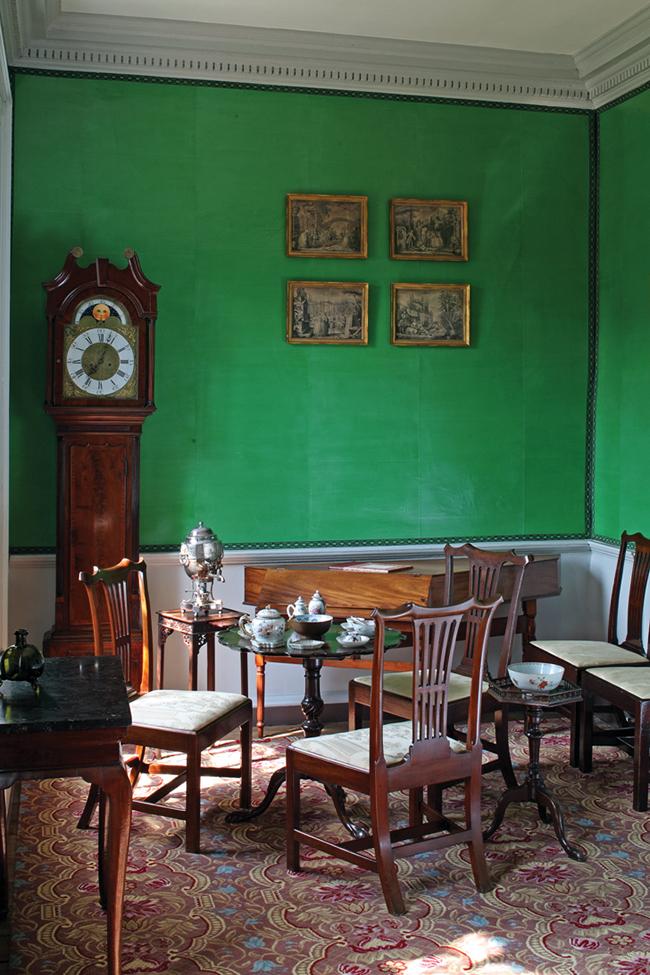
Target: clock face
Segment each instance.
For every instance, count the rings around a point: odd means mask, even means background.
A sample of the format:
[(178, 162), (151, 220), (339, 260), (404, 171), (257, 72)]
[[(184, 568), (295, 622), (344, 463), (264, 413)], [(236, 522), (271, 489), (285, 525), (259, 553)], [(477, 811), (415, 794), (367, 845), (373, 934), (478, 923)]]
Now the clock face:
[(94, 327), (79, 333), (69, 346), (66, 358), (66, 366), (69, 377), (73, 384), (86, 395), (102, 396), (113, 395), (124, 389), (133, 375), (135, 363), (135, 350), (124, 336), (110, 328)]
[(131, 399), (137, 398), (137, 329), (130, 322), (125, 310), (111, 299), (99, 297), (89, 300), (85, 300), (75, 313), (73, 323), (64, 329), (64, 359), (63, 396), (68, 399), (84, 397)]

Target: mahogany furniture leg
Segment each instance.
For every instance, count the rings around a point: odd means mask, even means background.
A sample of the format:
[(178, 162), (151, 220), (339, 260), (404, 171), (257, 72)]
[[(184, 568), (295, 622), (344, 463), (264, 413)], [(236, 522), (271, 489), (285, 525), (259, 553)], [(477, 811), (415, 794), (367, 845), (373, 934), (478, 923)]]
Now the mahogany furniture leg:
[(207, 668), (207, 689), (211, 691), (215, 691), (215, 644), (214, 633), (209, 633), (206, 638)]
[(160, 690), (164, 685), (164, 666), (165, 646), (168, 636), (174, 631), (170, 628), (159, 621), (158, 632), (158, 651), (156, 671), (156, 687)]
[(90, 825), (95, 809), (99, 800), (100, 790), (96, 785), (92, 785), (89, 792), (83, 811), (77, 825), (78, 829), (88, 829)]
[(106, 883), (108, 960), (108, 975), (121, 975), (121, 952), (123, 903), (131, 820), (131, 788), (125, 766), (121, 765), (85, 770), (82, 775), (88, 781), (99, 786), (106, 798), (107, 808), (107, 838), (104, 863), (104, 874)]
[(265, 690), (265, 671), (266, 663), (263, 655), (255, 654), (256, 672), (256, 718), (258, 738), (264, 737), (264, 712)]

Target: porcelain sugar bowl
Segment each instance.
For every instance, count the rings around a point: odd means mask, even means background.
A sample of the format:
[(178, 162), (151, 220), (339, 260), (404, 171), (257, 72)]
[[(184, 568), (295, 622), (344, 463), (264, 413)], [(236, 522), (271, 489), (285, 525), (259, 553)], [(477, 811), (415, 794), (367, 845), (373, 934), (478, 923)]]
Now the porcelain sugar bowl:
[(248, 613), (239, 618), (239, 627), (241, 634), (252, 640), (254, 644), (260, 647), (277, 647), (284, 644), (285, 622), (283, 616), (268, 604), (264, 609), (260, 610), (253, 619)]

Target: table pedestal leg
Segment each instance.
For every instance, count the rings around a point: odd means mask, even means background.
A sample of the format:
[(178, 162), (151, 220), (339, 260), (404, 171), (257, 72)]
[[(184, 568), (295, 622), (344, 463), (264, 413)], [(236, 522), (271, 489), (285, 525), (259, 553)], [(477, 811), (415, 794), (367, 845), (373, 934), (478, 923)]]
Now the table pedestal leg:
[(586, 853), (580, 846), (569, 843), (565, 834), (564, 816), (558, 801), (550, 794), (545, 785), (541, 772), (539, 763), (540, 743), (544, 733), (541, 731), (542, 707), (528, 706), (525, 713), (525, 732), (529, 742), (529, 765), (526, 777), (522, 784), (506, 790), (499, 801), (491, 824), (483, 835), (484, 840), (490, 839), (502, 823), (507, 806), (514, 802), (532, 802), (537, 804), (540, 819), (546, 823), (552, 822), (559, 842), (569, 857), (581, 862), (587, 859)]

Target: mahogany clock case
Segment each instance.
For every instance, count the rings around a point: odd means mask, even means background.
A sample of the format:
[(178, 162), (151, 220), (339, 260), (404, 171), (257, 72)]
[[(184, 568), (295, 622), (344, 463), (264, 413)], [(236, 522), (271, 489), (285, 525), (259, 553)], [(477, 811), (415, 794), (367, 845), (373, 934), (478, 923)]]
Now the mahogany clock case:
[[(45, 409), (50, 413), (63, 409), (81, 419), (89, 411), (101, 421), (113, 407), (121, 413), (134, 412), (134, 419), (154, 411), (154, 325), (157, 313), (157, 293), (160, 287), (144, 277), (136, 254), (127, 250), (128, 261), (125, 268), (118, 268), (105, 258), (98, 258), (84, 269), (76, 262), (83, 252), (79, 247), (69, 252), (61, 272), (51, 281), (43, 285), (47, 293), (48, 347), (47, 382)], [(92, 319), (94, 302), (96, 308), (104, 306), (109, 314), (119, 317), (117, 333), (133, 350), (132, 373), (114, 395), (83, 395), (83, 388), (75, 388), (68, 370), (69, 348), (76, 343), (75, 334), (89, 333), (96, 341), (104, 328), (104, 319)]]
[[(91, 655), (94, 649), (90, 613), (78, 572), (114, 564), (125, 556), (136, 560), (139, 554), (140, 435), (143, 422), (154, 410), (154, 327), (159, 286), (145, 278), (136, 255), (127, 251), (127, 267), (117, 268), (105, 258), (98, 258), (86, 268), (79, 267), (80, 248), (69, 252), (62, 270), (53, 281), (46, 283), (48, 334), (47, 384), (45, 408), (55, 422), (57, 438), (57, 548), (55, 626), (45, 637), (44, 645), (47, 655)], [(105, 336), (132, 338), (131, 372), (119, 388), (104, 395), (84, 395), (83, 383), (97, 389), (94, 377), (110, 375), (120, 362)], [(86, 353), (85, 375), (76, 386), (70, 372), (70, 359), (78, 342)], [(135, 682), (138, 677), (139, 662), (136, 648), (133, 674), (125, 676)], [(112, 364), (106, 369), (106, 360), (112, 356)], [(120, 316), (115, 328), (113, 316)]]

